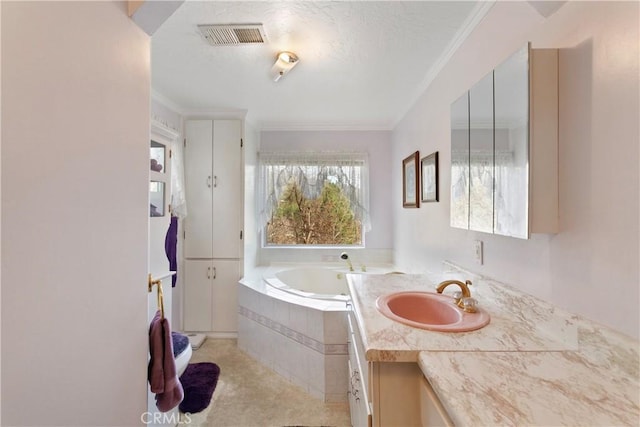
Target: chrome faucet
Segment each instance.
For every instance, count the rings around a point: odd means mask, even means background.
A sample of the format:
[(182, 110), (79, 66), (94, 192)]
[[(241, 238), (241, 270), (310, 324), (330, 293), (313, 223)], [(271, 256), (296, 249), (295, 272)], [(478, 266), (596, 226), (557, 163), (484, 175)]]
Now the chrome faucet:
[(464, 281), (466, 282), (462, 282), (458, 280), (447, 280), (442, 282), (438, 285), (436, 289), (437, 293), (442, 294), (442, 293), (446, 287), (452, 284), (455, 284), (459, 286), (462, 291), (454, 293), (454, 297), (456, 301), (456, 305), (461, 308), (466, 312), (472, 313), (476, 312), (477, 301), (475, 299), (471, 298), (471, 294), (469, 288), (473, 283), (469, 280)]
[(346, 261), (349, 267), (349, 271), (351, 272), (355, 271), (354, 270), (353, 266), (349, 258), (349, 256), (346, 252), (342, 252), (340, 256), (340, 258)]

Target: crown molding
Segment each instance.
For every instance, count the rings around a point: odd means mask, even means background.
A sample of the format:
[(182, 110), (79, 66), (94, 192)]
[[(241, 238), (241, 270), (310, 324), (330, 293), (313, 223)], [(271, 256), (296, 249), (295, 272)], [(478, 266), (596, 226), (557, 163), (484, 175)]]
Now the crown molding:
[(393, 124), (394, 129), (398, 124), (411, 109), (446, 65), (454, 54), (495, 4), (496, 0), (479, 1), (477, 4), (441, 55), (430, 68), (419, 86), (415, 90), (415, 94), (409, 101), (406, 106), (396, 118)]
[(152, 88), (151, 91), (151, 99), (163, 105), (163, 106), (172, 110), (176, 113), (180, 115), (184, 115), (184, 111), (186, 110), (186, 107), (182, 106), (159, 92)]
[(217, 109), (204, 109), (188, 110), (183, 113), (183, 118), (188, 119), (236, 119), (245, 120), (247, 113), (247, 109)]
[(171, 128), (168, 125), (157, 118), (153, 117), (151, 121), (151, 131), (152, 135), (158, 135), (165, 138), (169, 139), (171, 141), (177, 140), (180, 134), (179, 130)]
[(393, 130), (392, 124), (387, 122), (346, 122), (342, 123), (316, 122), (261, 122), (259, 128), (260, 131), (389, 131)]

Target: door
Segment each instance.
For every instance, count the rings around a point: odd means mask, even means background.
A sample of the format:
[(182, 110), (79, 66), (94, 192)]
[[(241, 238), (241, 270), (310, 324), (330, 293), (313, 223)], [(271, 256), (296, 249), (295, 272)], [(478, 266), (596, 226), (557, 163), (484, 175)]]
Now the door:
[(185, 270), (184, 275), (186, 285), (184, 289), (184, 329), (187, 331), (210, 331), (212, 323), (212, 282), (214, 275), (212, 260), (190, 260), (188, 259), (184, 261)]
[(237, 332), (237, 283), (239, 279), (239, 260), (185, 260), (185, 281), (189, 285), (185, 287), (184, 302), (184, 325), (186, 331)]
[(185, 229), (184, 254), (185, 258), (213, 258), (211, 241), (213, 222), (213, 206), (212, 191), (215, 184), (213, 173), (213, 122), (209, 120), (191, 120), (186, 122), (185, 131), (186, 135), (185, 154), (185, 179), (185, 186), (188, 216), (184, 219)]
[(213, 249), (213, 258), (230, 258), (235, 259), (241, 257), (240, 248), (241, 214), (242, 198), (243, 194), (241, 186), (243, 182), (241, 158), (241, 120), (214, 120), (213, 125), (213, 221), (212, 235)]
[(222, 260), (216, 259), (213, 262), (212, 298), (213, 296), (212, 330), (216, 332), (237, 332), (237, 312), (238, 308), (237, 299), (237, 289), (239, 277), (239, 260)]
[[(178, 139), (178, 133), (152, 121), (150, 148), (149, 185), (149, 204), (148, 271), (152, 278), (161, 280), (164, 298), (164, 314), (173, 326), (172, 311), (172, 286), (169, 262), (165, 252), (165, 237), (171, 221), (171, 216), (169, 208), (171, 189), (171, 144)], [(147, 387), (147, 405), (148, 417), (144, 418), (150, 422), (146, 425), (157, 427), (176, 425), (178, 414), (177, 408), (161, 417), (155, 403), (155, 395)], [(148, 296), (147, 310), (149, 323), (158, 309), (157, 285), (154, 285)]]

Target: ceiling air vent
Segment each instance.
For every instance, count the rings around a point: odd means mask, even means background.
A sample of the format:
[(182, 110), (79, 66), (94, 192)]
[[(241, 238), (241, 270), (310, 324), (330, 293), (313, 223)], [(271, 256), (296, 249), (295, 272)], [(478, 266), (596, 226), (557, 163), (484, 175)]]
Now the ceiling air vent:
[(211, 45), (217, 46), (226, 45), (259, 44), (267, 42), (267, 38), (262, 24), (224, 24), (222, 25), (198, 25), (198, 27), (205, 38)]

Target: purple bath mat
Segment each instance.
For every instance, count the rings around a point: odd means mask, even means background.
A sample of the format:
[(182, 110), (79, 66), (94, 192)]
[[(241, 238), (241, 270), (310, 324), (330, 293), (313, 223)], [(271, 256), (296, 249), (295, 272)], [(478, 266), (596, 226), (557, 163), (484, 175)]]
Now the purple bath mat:
[(184, 390), (184, 398), (179, 406), (179, 410), (184, 413), (197, 413), (202, 411), (209, 406), (214, 391), (217, 383), (220, 372), (220, 368), (216, 363), (199, 363), (189, 364), (180, 378), (180, 381)]

